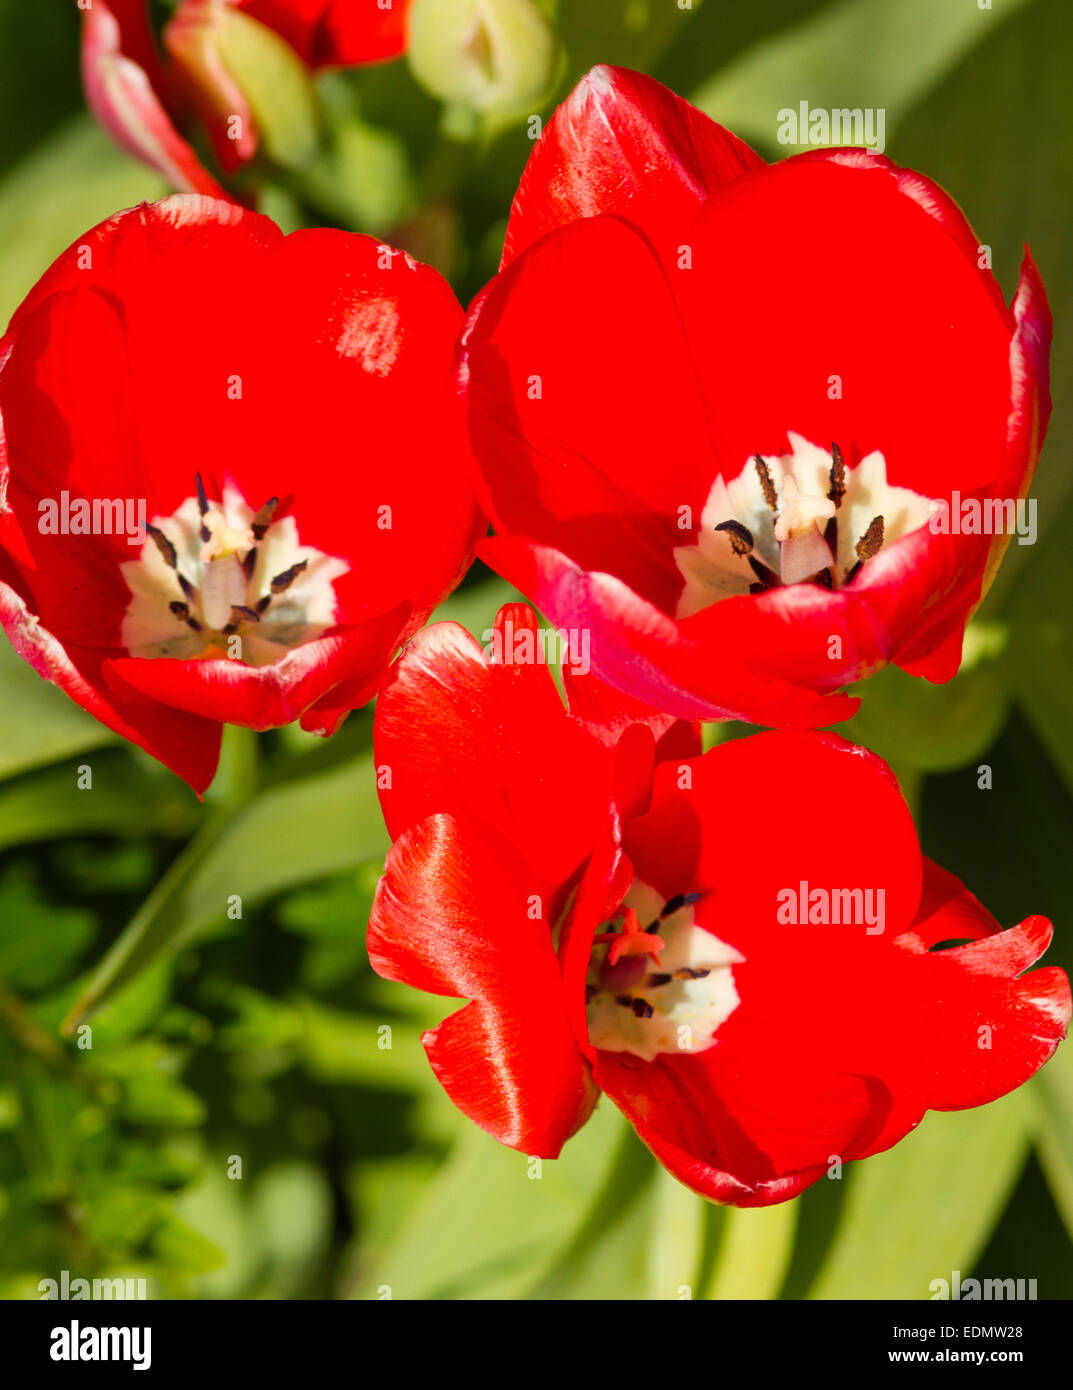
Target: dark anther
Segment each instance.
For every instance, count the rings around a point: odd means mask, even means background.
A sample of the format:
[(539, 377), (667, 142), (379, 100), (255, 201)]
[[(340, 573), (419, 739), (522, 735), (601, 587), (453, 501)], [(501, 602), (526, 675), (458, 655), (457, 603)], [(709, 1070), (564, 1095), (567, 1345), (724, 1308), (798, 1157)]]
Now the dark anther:
[[(832, 441), (832, 462), (829, 473), (828, 500), (833, 501), (837, 514), (829, 518), (824, 529), (824, 539), (832, 554), (838, 555), (838, 524), (837, 509), (841, 507), (846, 491), (844, 458), (838, 444)], [(833, 587), (833, 584), (824, 587)]]
[(688, 967), (684, 967), (674, 971), (674, 978), (681, 980), (692, 980), (704, 978), (711, 973), (709, 969), (693, 969)]
[(776, 490), (767, 463), (758, 453), (754, 458), (756, 468), (765, 501), (770, 510), (774, 512), (778, 511), (778, 502)]
[(856, 577), (865, 562), (874, 556), (882, 548), (885, 531), (885, 518), (881, 515), (874, 518), (861, 538), (856, 544), (855, 548), (858, 559), (845, 576), (843, 586), (849, 585)]
[(644, 928), (645, 934), (657, 934), (660, 927), (660, 919), (656, 919)]
[(256, 541), (260, 542), (264, 537), (271, 523), (279, 501), (278, 497), (272, 497), (262, 506), (253, 518), (250, 527), (252, 533)]
[(832, 462), (829, 475), (829, 481), (828, 500), (832, 501), (836, 508), (840, 508), (846, 492), (844, 458), (837, 443), (832, 442)]
[(177, 569), (177, 554), (173, 543), (156, 527), (152, 525), (147, 525), (146, 529), (166, 563), (172, 570)]
[(242, 562), (244, 572), (247, 580), (251, 580), (255, 571), (257, 560), (257, 551), (255, 547), (247, 552)]
[(741, 523), (735, 519), (731, 519), (718, 524), (714, 529), (728, 534), (734, 554), (740, 557), (750, 554), (754, 547), (754, 540), (750, 531)]
[(191, 601), (195, 601), (197, 597), (197, 592), (193, 585), (179, 572), (177, 576), (180, 587), (186, 598)]
[(633, 1003), (632, 995), (620, 995), (615, 997), (615, 1002), (619, 1005), (625, 1007), (630, 1007)]
[(781, 587), (781, 580), (776, 574), (753, 555), (749, 555), (747, 559), (750, 566), (762, 586), (766, 588)]
[(651, 1018), (654, 1013), (654, 1009), (652, 1005), (642, 998), (638, 997), (632, 1000), (632, 1010), (635, 1016), (640, 1019), (644, 1019)]
[(176, 616), (183, 619), (191, 630), (195, 632), (203, 631), (201, 625), (191, 614), (189, 607), (186, 603), (177, 600), (169, 602), (169, 609)]
[[(196, 475), (196, 484), (198, 503), (200, 513), (203, 518), (210, 509), (200, 471)], [(211, 534), (203, 521), (200, 530), (200, 539), (206, 543), (210, 540)]]
[(808, 582), (817, 584), (819, 587), (830, 590), (834, 588), (834, 583), (830, 567), (826, 567), (812, 576)]
[(884, 540), (885, 524), (884, 517), (880, 515), (873, 518), (864, 534), (856, 544), (855, 550), (859, 560), (864, 562), (870, 559), (881, 549)]
[(587, 983), (585, 991), (585, 995), (586, 1003), (588, 1003), (600, 992), (598, 987)]
[(264, 613), (268, 608), (271, 602), (271, 595), (266, 595), (258, 601), (257, 607), (257, 611), (259, 615)]
[(749, 584), (749, 593), (754, 595), (769, 592), (770, 586), (759, 582), (754, 582)]
[(244, 605), (233, 605), (231, 611), (231, 618), (232, 624), (236, 624), (241, 621), (247, 621), (255, 623), (260, 623), (260, 616), (256, 611), (249, 607)]
[(648, 987), (655, 988), (662, 987), (671, 981), (673, 977), (670, 973), (653, 973), (648, 975), (645, 982)]
[(696, 892), (687, 894), (675, 894), (667, 901), (661, 913), (661, 918), (666, 918), (687, 906), (691, 906), (700, 900), (702, 894)]
[(285, 571), (271, 579), (270, 587), (272, 594), (279, 594), (289, 588), (297, 578), (308, 566), (308, 560), (303, 560), (290, 567)]

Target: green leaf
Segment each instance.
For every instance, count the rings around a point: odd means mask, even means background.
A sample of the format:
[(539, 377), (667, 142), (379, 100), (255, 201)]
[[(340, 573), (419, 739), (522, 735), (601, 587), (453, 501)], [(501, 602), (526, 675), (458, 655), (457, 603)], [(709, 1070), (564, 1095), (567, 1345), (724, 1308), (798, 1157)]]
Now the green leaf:
[(153, 875), (155, 860), (152, 846), (144, 841), (124, 842), (103, 846), (99, 843), (90, 844), (84, 841), (67, 841), (56, 849), (54, 862), (66, 878), (75, 882), (86, 893), (134, 892), (146, 885)]
[(707, 1203), (661, 1167), (657, 1167), (653, 1176), (651, 1206), (651, 1230), (648, 1244), (647, 1293), (648, 1299), (665, 1301), (692, 1298), (696, 1291), (707, 1229)]
[[(559, 1160), (539, 1162), (502, 1146), (466, 1120), (450, 1157), (399, 1234), (358, 1287), (356, 1296), (377, 1298), (386, 1286), (394, 1299), (511, 1299), (525, 1296), (542, 1270), (567, 1246), (601, 1191), (604, 1179), (620, 1145), (624, 1120), (606, 1103), (565, 1147)], [(620, 1192), (615, 1218), (627, 1216), (640, 1187), (633, 1182)], [(643, 1274), (644, 1241), (636, 1254)]]
[(152, 1038), (143, 1038), (115, 1052), (108, 1052), (96, 1059), (96, 1068), (101, 1075), (119, 1082), (122, 1089), (117, 1105), (119, 1114), (134, 1123), (175, 1128), (196, 1127), (204, 1122), (207, 1108), (201, 1098), (178, 1081), (177, 1074), (184, 1062), (184, 1053)]
[(73, 835), (111, 834), (135, 837), (155, 832), (169, 837), (189, 832), (197, 804), (194, 794), (180, 782), (147, 759), (134, 758), (128, 750), (108, 748), (85, 756), (93, 774), (92, 787), (79, 788), (79, 768), (88, 764), (59, 764), (14, 778), (0, 786), (0, 849), (40, 840), (51, 840)]
[(156, 1188), (135, 1183), (128, 1179), (120, 1181), (108, 1177), (90, 1181), (82, 1188), (80, 1210), (85, 1234), (94, 1245), (117, 1251), (135, 1248), (157, 1227), (167, 1212), (166, 1199)]
[(837, 730), (847, 738), (876, 752), (898, 771), (933, 772), (959, 768), (975, 760), (989, 748), (1005, 723), (1009, 705), (1002, 660), (1007, 638), (1004, 629), (973, 624), (966, 633), (962, 670), (953, 680), (941, 686), (910, 676), (896, 667), (888, 667), (852, 689), (863, 700), (857, 715)]
[[(351, 1167), (347, 1185), (350, 1204), (359, 1233), (344, 1258), (344, 1272), (337, 1296), (349, 1298), (361, 1293), (367, 1270), (378, 1267), (404, 1223), (423, 1195), (436, 1179), (440, 1163), (438, 1153), (412, 1151), (382, 1159), (369, 1159)], [(372, 1297), (380, 1297), (375, 1288), (369, 1291)]]
[(1068, 1041), (1059, 1045), (1058, 1051), (1031, 1083), (1031, 1093), (1040, 1110), (1040, 1120), (1037, 1135), (1037, 1152), (1055, 1203), (1061, 1213), (1068, 1232), (1073, 1240), (1073, 1048)]
[[(115, 735), (77, 705), (67, 695), (45, 680), (26, 662), (22, 660), (5, 640), (0, 640), (0, 699), (4, 712), (4, 737), (0, 745), (0, 779), (115, 741)], [(4, 254), (0, 248), (0, 266)]]
[[(654, 1182), (661, 1169), (623, 1117), (604, 1100), (596, 1114), (606, 1127), (607, 1139), (615, 1144), (612, 1160), (599, 1190), (583, 1204), (574, 1221), (568, 1242), (556, 1251), (538, 1281), (525, 1295), (531, 1299), (581, 1300), (646, 1298), (660, 1260), (650, 1254), (660, 1208)], [(673, 1286), (671, 1297), (680, 1297), (678, 1285)]]
[(174, 1259), (182, 1260), (189, 1269), (191, 1262), (198, 1262), (191, 1291), (195, 1297), (221, 1299), (243, 1297), (253, 1282), (261, 1257), (258, 1233), (249, 1219), (245, 1180), (227, 1177), (229, 1162), (227, 1151), (204, 1154), (200, 1180), (182, 1192), (173, 1203), (173, 1216), (180, 1225), (169, 1230), (160, 1253), (169, 1264)]
[(796, 1200), (765, 1208), (749, 1209), (730, 1209), (726, 1211), (714, 1274), (702, 1297), (711, 1300), (753, 1300), (772, 1299), (778, 1296), (790, 1264), (798, 1220), (799, 1206)]
[(205, 1275), (219, 1269), (225, 1261), (225, 1256), (217, 1243), (169, 1212), (154, 1233), (152, 1240), (152, 1247), (155, 1254), (169, 1270), (189, 1275)]
[[(414, 1131), (429, 1143), (449, 1142), (459, 1130), (459, 1117), (435, 1077), (421, 1042), (422, 1032), (453, 1010), (437, 997), (420, 995), (384, 981), (376, 996), (385, 1000), (385, 1008), (376, 1014), (344, 1012), (303, 996), (295, 1000), (303, 1025), (299, 1045), (302, 1061), (309, 1075), (320, 1084), (404, 1093), (417, 1103)], [(422, 1017), (398, 1016), (398, 1008), (416, 1006), (425, 1010)]]
[[(1073, 551), (1068, 542), (1068, 528), (1073, 519), (1073, 506), (1067, 505), (1063, 516), (1034, 562), (1020, 577), (1004, 609), (1011, 629), (1011, 656), (1008, 674), (1021, 706), (1069, 787), (1073, 791), (1073, 663), (1069, 660), (1073, 644), (1073, 618), (1067, 596), (1073, 592)], [(1056, 603), (1056, 596), (1062, 596), (1065, 601)]]
[(332, 1194), (326, 1176), (312, 1163), (298, 1159), (273, 1165), (254, 1184), (251, 1196), (251, 1218), (264, 1247), (267, 1267), (265, 1295), (277, 1298), (291, 1298), (330, 1244), (332, 1232)]
[(204, 992), (212, 1001), (232, 1011), (235, 1016), (216, 1031), (216, 1043), (222, 1050), (245, 1052), (286, 1048), (297, 1042), (302, 1032), (301, 1016), (293, 1006), (232, 980), (219, 980), (214, 982), (215, 987)]
[(179, 951), (240, 907), (243, 912), (281, 890), (352, 867), (387, 851), (387, 838), (377, 800), (374, 768), (370, 755), (320, 776), (279, 785), (261, 794), (243, 808), (213, 815), (179, 856), (108, 953), (64, 1025), (67, 1031), (152, 963)]
[(328, 141), (295, 184), (305, 197), (346, 226), (372, 234), (387, 235), (415, 205), (416, 189), (405, 146), (394, 133), (373, 126), (353, 112), (332, 123)]
[(692, 96), (696, 105), (744, 139), (773, 154), (791, 154), (803, 146), (778, 144), (779, 110), (796, 110), (802, 100), (819, 109), (884, 109), (887, 139), (911, 109), (961, 58), (1027, 0), (995, 0), (991, 12), (981, 12), (975, 4), (936, 6), (933, 0), (902, 0), (895, 6), (884, 0), (841, 0), (738, 57)]
[[(1073, 8), (1064, 0), (1038, 0), (1017, 4), (1007, 20), (1008, 6), (996, 0), (991, 13), (964, 6), (985, 37), (899, 127), (895, 147), (889, 151), (900, 163), (919, 168), (946, 188), (962, 206), (980, 241), (992, 247), (994, 267), (1009, 300), (1026, 243), (1030, 245), (1045, 284), (1057, 331), (1051, 357), (1051, 382), (1067, 382), (1073, 374), (1073, 337), (1061, 330), (1073, 314), (1073, 275), (1064, 227), (1064, 192), (1073, 182), (1073, 145), (1068, 136), (1069, 53), (1073, 47)], [(1073, 415), (1056, 408), (1032, 487), (1041, 539), (1068, 535), (1063, 505), (1073, 490)], [(1013, 542), (1008, 549), (981, 617), (999, 614), (1006, 592), (1036, 563), (1043, 546)], [(1055, 602), (1066, 590), (1053, 590), (1044, 606), (1068, 613), (1068, 604)], [(934, 6), (934, 10), (957, 11), (962, 7)]]
[(849, 1185), (841, 1219), (831, 1248), (808, 1297), (819, 1299), (928, 1299), (930, 1281), (971, 1269), (1013, 1190), (1029, 1148), (1031, 1108), (1019, 1092), (990, 1105), (966, 1111), (927, 1114), (919, 1127), (891, 1150), (847, 1167), (842, 1180)]
[(35, 887), (29, 871), (20, 866), (12, 866), (0, 880), (0, 979), (17, 989), (33, 993), (50, 985), (72, 970), (89, 945), (96, 931), (96, 919), (94, 913), (78, 908), (57, 906), (44, 901)]
[(281, 926), (308, 939), (309, 943), (301, 964), (301, 981), (314, 989), (329, 988), (367, 967), (364, 934), (376, 886), (383, 869), (383, 860), (374, 860), (353, 872), (290, 896), (277, 907), (276, 916)]

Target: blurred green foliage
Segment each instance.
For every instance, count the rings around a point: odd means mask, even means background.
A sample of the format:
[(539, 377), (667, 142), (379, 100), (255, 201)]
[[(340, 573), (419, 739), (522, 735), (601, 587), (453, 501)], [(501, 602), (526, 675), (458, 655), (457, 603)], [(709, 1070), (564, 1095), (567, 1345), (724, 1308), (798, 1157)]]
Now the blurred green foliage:
[[(363, 928), (387, 839), (374, 798), (370, 712), (353, 714), (337, 738), (322, 744), (292, 729), (259, 738), (257, 784), (250, 779), (251, 741), (235, 738), (208, 804), (48, 688), (4, 646), (0, 663), (0, 1296), (34, 1298), (43, 1277), (147, 1277), (153, 1297), (621, 1298), (928, 1297), (930, 1280), (950, 1273), (1037, 1277), (1041, 1297), (1073, 1296), (1073, 1052), (1067, 1047), (1024, 1091), (982, 1111), (930, 1116), (903, 1144), (782, 1207), (754, 1212), (710, 1208), (668, 1178), (606, 1103), (558, 1161), (537, 1167), (464, 1122), (437, 1087), (419, 1043), (444, 1006), (377, 978), (364, 959)], [(934, 176), (966, 207), (1011, 294), (1023, 238), (1032, 242), (1056, 312), (1055, 382), (1069, 380), (1073, 274), (1063, 239), (1073, 156), (1066, 111), (1073, 14), (1065, 0), (994, 0), (990, 9), (917, 0), (758, 0), (677, 7), (667, 0), (561, 0), (555, 11), (566, 54), (558, 98), (597, 60), (649, 70), (775, 158), (776, 111), (795, 104), (887, 106), (887, 153)], [(1042, 911), (1059, 924), (1051, 959), (1073, 971), (1073, 903), (1064, 861), (1073, 835), (1073, 563), (1065, 536), (1073, 439), (1061, 401), (1038, 478), (1041, 543), (1014, 547), (973, 632), (965, 672), (944, 689), (889, 673), (872, 682), (864, 712), (845, 731), (893, 762), (916, 809), (926, 850), (963, 878), (1005, 924)], [(461, 140), (401, 63), (319, 79), (325, 129), (319, 152), (299, 173), (265, 165), (264, 207), (287, 227), (328, 221), (393, 239), (444, 269), (465, 300), (495, 271), (506, 213), (530, 144), (524, 123)], [(0, 0), (0, 311), (6, 317), (57, 253), (88, 226), (123, 206), (164, 193), (159, 178), (116, 151), (84, 112), (78, 87), (76, 9)], [(480, 635), (508, 590), (477, 571), (444, 609)], [(92, 767), (93, 789), (78, 790), (78, 768)]]

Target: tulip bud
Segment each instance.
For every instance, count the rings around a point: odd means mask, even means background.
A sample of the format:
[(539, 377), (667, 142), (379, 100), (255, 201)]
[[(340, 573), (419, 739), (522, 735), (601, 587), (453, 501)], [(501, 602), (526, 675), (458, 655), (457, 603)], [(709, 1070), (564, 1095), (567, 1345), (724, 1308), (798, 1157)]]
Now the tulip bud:
[(230, 173), (249, 160), (260, 144), (271, 159), (286, 167), (301, 167), (314, 155), (317, 145), (316, 109), (310, 73), (292, 48), (277, 33), (223, 0), (183, 0), (164, 32), (165, 44), (209, 132), (221, 166)]
[(413, 0), (409, 21), (408, 42), (409, 60), (416, 79), (431, 93), (446, 102), (481, 112), (516, 112), (546, 93), (555, 78), (559, 46), (552, 28), (534, 0)]

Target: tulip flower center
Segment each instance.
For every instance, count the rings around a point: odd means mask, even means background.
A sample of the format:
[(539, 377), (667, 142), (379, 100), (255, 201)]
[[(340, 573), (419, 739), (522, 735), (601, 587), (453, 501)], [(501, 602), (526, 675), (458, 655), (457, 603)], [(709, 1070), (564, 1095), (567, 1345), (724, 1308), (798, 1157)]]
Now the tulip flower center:
[(149, 537), (139, 557), (121, 566), (132, 596), (123, 620), (121, 640), (131, 656), (182, 659), (228, 656), (257, 667), (271, 664), (292, 649), (320, 636), (336, 622), (334, 583), (350, 567), (341, 560), (300, 544), (294, 516), (275, 519), (279, 499), (271, 498), (255, 512), (232, 484), (226, 486), (222, 502), (210, 503), (198, 474), (195, 496), (186, 499), (171, 517), (156, 516), (148, 527)]
[(790, 431), (791, 454), (780, 456), (754, 456), (731, 483), (717, 478), (708, 496), (696, 543), (674, 549), (675, 559), (685, 581), (676, 616), (684, 619), (727, 597), (761, 593), (780, 586), (806, 582), (834, 591), (852, 585), (867, 563), (884, 547), (928, 523), (931, 514), (930, 499), (888, 483), (884, 456), (876, 450), (854, 467), (847, 466), (837, 443), (827, 452)]
[(595, 936), (586, 985), (588, 1032), (591, 1044), (601, 1050), (630, 1053), (648, 1062), (660, 1055), (703, 1051), (713, 1044), (717, 1030), (739, 1004), (731, 966), (742, 963), (743, 957), (694, 920), (694, 905), (701, 895), (683, 893), (666, 900), (651, 886), (635, 879), (616, 918)]

